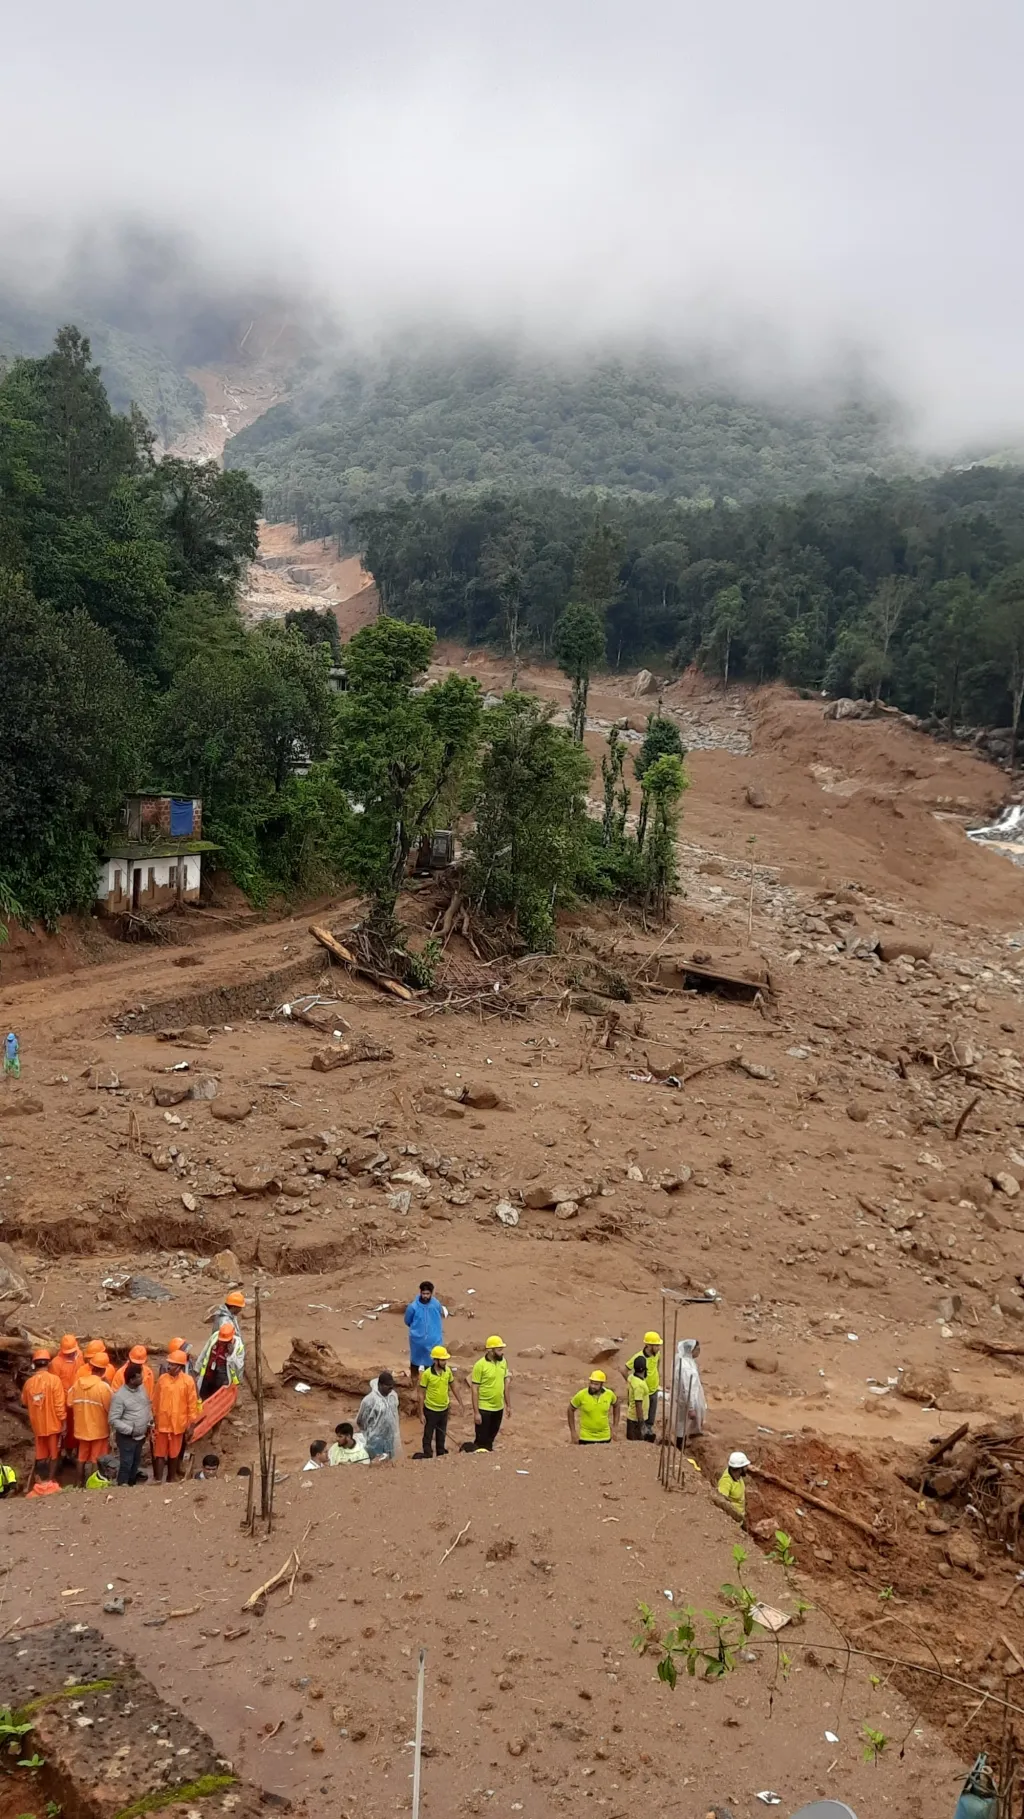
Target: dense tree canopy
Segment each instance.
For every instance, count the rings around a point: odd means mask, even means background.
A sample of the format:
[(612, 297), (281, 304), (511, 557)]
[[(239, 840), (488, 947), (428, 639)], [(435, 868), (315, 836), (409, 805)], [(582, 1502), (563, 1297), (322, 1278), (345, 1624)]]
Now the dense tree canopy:
[(590, 589), (604, 614), (608, 659), (616, 667), (658, 658), (681, 666), (694, 662), (723, 680), (782, 678), (796, 686), (884, 696), (905, 708), (954, 722), (966, 715), (997, 725), (1011, 723), (1024, 689), (1024, 470), (981, 466), (926, 478), (870, 479), (843, 491), (817, 491), (797, 500), (697, 507), (668, 500), (617, 499), (560, 492), (453, 494), (377, 507), (358, 520), (369, 567), (391, 612), (429, 623), (442, 635), (506, 643), (509, 615), (491, 554), (515, 539), (519, 637), (543, 652), (558, 651), (555, 628), (602, 557), (613, 566)]
[(523, 490), (547, 485), (573, 492), (597, 486), (618, 493), (708, 500), (722, 496), (741, 501), (797, 494), (813, 485), (834, 485), (892, 463), (894, 423), (887, 401), (851, 395), (837, 404), (780, 402), (739, 388), (703, 365), (661, 357), (556, 361), (495, 344), (461, 342), (454, 349), (404, 348), (377, 361), (353, 358), (325, 382), (319, 369), (306, 386), (231, 439), (226, 464), (248, 469), (264, 496), (269, 516), (294, 520), (304, 534), (350, 538), (355, 515), (386, 500), (417, 500), (442, 491)]

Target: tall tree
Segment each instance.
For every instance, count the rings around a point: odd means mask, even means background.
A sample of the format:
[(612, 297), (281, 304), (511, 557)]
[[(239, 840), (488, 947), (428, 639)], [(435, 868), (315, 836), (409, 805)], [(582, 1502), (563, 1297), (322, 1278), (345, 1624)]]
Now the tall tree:
[(570, 722), (575, 742), (582, 744), (586, 728), (587, 703), (591, 672), (605, 655), (605, 631), (602, 616), (591, 606), (580, 603), (571, 603), (556, 625), (554, 632), (554, 649), (559, 666), (571, 683)]
[(510, 912), (528, 949), (543, 950), (553, 946), (556, 908), (571, 896), (586, 835), (586, 788), (592, 766), (584, 749), (553, 723), (553, 707), (523, 694), (509, 693), (485, 716), (485, 743), (473, 832), (468, 840), (472, 857), (469, 886), (474, 897), (489, 910)]
[(1012, 777), (1016, 769), (1021, 710), (1024, 705), (1024, 563), (1019, 563), (1005, 572), (991, 589), (988, 607), (988, 632), (996, 659), (1000, 666), (1011, 701), (1011, 726), (1010, 771)]
[(413, 845), (454, 810), (477, 752), (482, 708), (478, 683), (455, 674), (425, 688), (419, 687), (435, 638), (430, 629), (382, 616), (358, 632), (344, 649), (347, 689), (338, 701), (333, 770), (352, 807), (347, 837), (351, 874), (371, 892), (372, 923), (385, 940), (395, 939), (394, 910)]

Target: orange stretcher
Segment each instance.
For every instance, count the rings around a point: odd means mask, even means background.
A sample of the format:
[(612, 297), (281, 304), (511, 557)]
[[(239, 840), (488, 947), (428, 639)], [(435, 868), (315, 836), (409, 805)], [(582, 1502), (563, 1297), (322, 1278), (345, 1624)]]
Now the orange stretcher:
[(192, 1433), (190, 1444), (202, 1439), (228, 1415), (234, 1407), (238, 1396), (238, 1386), (229, 1385), (217, 1391), (203, 1402), (200, 1417)]

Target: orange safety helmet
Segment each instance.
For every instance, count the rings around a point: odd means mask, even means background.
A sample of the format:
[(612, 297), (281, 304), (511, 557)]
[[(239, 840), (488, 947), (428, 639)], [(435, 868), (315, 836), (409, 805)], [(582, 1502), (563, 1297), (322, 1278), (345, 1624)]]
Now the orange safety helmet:
[(62, 1338), (60, 1344), (60, 1353), (71, 1356), (79, 1350), (77, 1336), (72, 1333), (66, 1333)]
[(51, 1360), (51, 1354), (49, 1350), (43, 1347), (38, 1347), (32, 1351), (32, 1363), (41, 1362), (49, 1363)]
[(187, 1364), (187, 1357), (184, 1351), (176, 1349), (169, 1352), (167, 1362), (171, 1364), (183, 1366)]
[(147, 1360), (148, 1356), (147, 1348), (143, 1345), (139, 1344), (130, 1349), (128, 1356), (130, 1362), (141, 1364), (145, 1364)]
[(83, 1354), (86, 1358), (90, 1359), (98, 1353), (106, 1353), (105, 1342), (99, 1338), (94, 1338), (87, 1342), (83, 1349)]
[(236, 1290), (226, 1295), (224, 1304), (229, 1307), (242, 1308), (246, 1306), (246, 1299), (243, 1293)]
[(234, 1338), (236, 1330), (232, 1322), (229, 1321), (222, 1324), (218, 1331), (218, 1335), (219, 1339), (226, 1341)]

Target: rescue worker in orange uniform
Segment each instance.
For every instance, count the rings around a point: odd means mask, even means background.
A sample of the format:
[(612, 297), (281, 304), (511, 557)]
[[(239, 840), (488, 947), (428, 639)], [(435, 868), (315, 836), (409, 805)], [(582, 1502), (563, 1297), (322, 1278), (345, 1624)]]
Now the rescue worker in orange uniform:
[(87, 1343), (83, 1350), (83, 1355), (86, 1363), (92, 1364), (95, 1358), (102, 1355), (104, 1361), (103, 1370), (105, 1381), (112, 1386), (112, 1380), (115, 1374), (115, 1369), (106, 1351), (105, 1342), (100, 1338), (94, 1338)]
[(36, 1475), (45, 1482), (54, 1476), (60, 1455), (66, 1417), (65, 1391), (60, 1378), (51, 1368), (51, 1354), (44, 1348), (37, 1348), (32, 1354), (33, 1371), (24, 1385), (22, 1396), (35, 1439)]
[(198, 1419), (200, 1407), (195, 1381), (186, 1369), (187, 1357), (183, 1350), (169, 1352), (166, 1368), (157, 1379), (153, 1396), (154, 1427), (152, 1441), (155, 1483), (163, 1481), (165, 1473), (168, 1480), (180, 1478), (185, 1435)]
[(109, 1428), (109, 1410), (112, 1394), (106, 1373), (110, 1366), (109, 1358), (104, 1350), (92, 1353), (88, 1367), (81, 1371), (70, 1391), (68, 1401), (71, 1409), (77, 1453), (78, 1483), (84, 1486), (87, 1466), (99, 1460), (110, 1451)]
[[(75, 1334), (67, 1333), (61, 1339), (59, 1350), (52, 1359), (53, 1373), (58, 1376), (64, 1389), (66, 1401), (73, 1384), (84, 1365), (84, 1357)], [(75, 1449), (70, 1406), (68, 1406), (62, 1451), (65, 1457), (73, 1457)]]
[(112, 1391), (116, 1392), (124, 1383), (128, 1363), (138, 1363), (142, 1368), (142, 1386), (152, 1401), (155, 1382), (154, 1373), (147, 1363), (148, 1353), (146, 1347), (140, 1344), (131, 1348), (126, 1363), (116, 1370), (111, 1382)]

